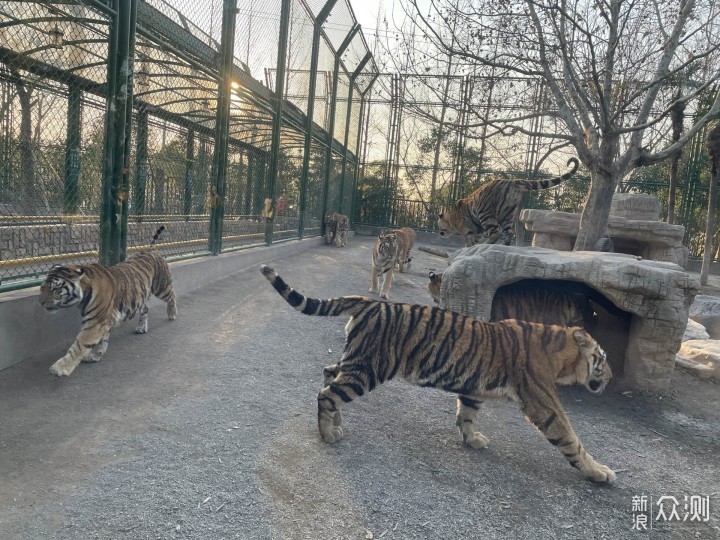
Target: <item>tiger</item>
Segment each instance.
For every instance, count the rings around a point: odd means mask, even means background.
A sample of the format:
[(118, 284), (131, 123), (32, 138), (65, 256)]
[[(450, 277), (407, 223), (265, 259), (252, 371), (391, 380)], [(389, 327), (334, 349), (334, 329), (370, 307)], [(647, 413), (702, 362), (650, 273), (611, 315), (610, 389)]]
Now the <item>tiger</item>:
[(326, 244), (330, 244), (334, 243), (337, 247), (341, 247), (347, 245), (347, 234), (349, 227), (349, 218), (345, 215), (335, 212), (331, 214), (328, 214), (325, 219), (325, 236)]
[[(506, 319), (517, 319), (544, 324), (564, 326), (579, 326), (591, 332), (595, 329), (597, 322), (597, 316), (589, 299), (581, 293), (564, 292), (569, 284), (565, 283), (561, 285), (550, 281), (547, 286), (539, 286), (535, 284), (517, 283), (508, 288), (502, 287), (498, 289), (493, 299), (490, 315), (490, 323)], [(430, 271), (429, 275), (428, 290), (435, 303), (439, 304), (441, 297), (441, 287), (443, 274)]]
[[(58, 265), (53, 266), (40, 287), (39, 303), (49, 312), (54, 313), (65, 307), (78, 306), (82, 314), (82, 323), (80, 331), (67, 353), (51, 366), (50, 371), (55, 376), (69, 376), (80, 362), (99, 362), (107, 349), (110, 329), (124, 321), (139, 315), (139, 321), (134, 333), (143, 334), (148, 331), (148, 312), (147, 301), (152, 294), (167, 303), (167, 316), (170, 321), (176, 319), (177, 309), (170, 268), (160, 254), (153, 250), (145, 250), (126, 261), (112, 266), (97, 264), (64, 266)], [(161, 226), (156, 232), (150, 244), (152, 249), (165, 227)]]
[(406, 227), (401, 227), (403, 228), (390, 230), (385, 232), (392, 232), (397, 236), (399, 244), (399, 251), (396, 262), (396, 269), (404, 273), (406, 269), (409, 270), (411, 265), (412, 257), (409, 255), (416, 239), (416, 233), (412, 228)]
[(595, 395), (601, 394), (613, 376), (604, 351), (586, 331), (578, 327), (551, 326), (515, 320), (486, 323), (438, 307), (375, 301), (361, 296), (350, 296), (323, 300), (308, 298), (289, 286), (272, 268), (262, 264), (261, 272), (283, 298), (295, 309), (307, 315), (324, 316), (349, 315), (344, 351), (339, 363), (323, 368), (324, 386), (318, 394), (318, 427), (322, 439), (331, 445), (343, 438), (341, 408), (357, 397), (373, 390), (376, 386), (397, 376), (420, 386), (433, 387), (457, 394), (456, 423), (464, 443), (475, 449), (486, 448), (489, 440), (475, 429), (479, 408), (484, 400), (505, 397), (516, 401), (527, 418), (583, 475), (596, 482), (612, 483), (616, 474), (608, 467), (598, 463), (586, 452), (574, 431), (563, 408), (555, 384), (579, 384)]
[(573, 165), (572, 169), (563, 175), (551, 179), (535, 180), (507, 179), (494, 179), (483, 185), (466, 197), (458, 200), (453, 208), (438, 215), (437, 226), (442, 237), (446, 234), (458, 234), (464, 237), (466, 247), (479, 243), (481, 237), (485, 237), (484, 243), (493, 244), (502, 238), (502, 244), (510, 245), (515, 237), (514, 226), (514, 219), (525, 192), (532, 190), (546, 189), (557, 185), (571, 178), (580, 166), (578, 161), (575, 157), (568, 159), (567, 166)]
[(388, 299), (395, 268), (397, 265), (399, 256), (401, 252), (401, 243), (396, 233), (392, 231), (387, 232), (382, 231), (379, 236), (373, 249), (372, 258), (371, 281), (370, 293), (378, 293), (378, 281), (382, 275), (383, 283), (379, 293), (381, 298)]

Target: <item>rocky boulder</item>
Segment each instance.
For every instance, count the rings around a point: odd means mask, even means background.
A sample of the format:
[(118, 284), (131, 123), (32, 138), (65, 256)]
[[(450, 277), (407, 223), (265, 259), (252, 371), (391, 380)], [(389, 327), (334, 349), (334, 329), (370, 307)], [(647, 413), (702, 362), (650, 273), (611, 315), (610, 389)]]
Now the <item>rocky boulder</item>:
[(663, 392), (670, 385), (675, 359), (687, 323), (689, 307), (698, 291), (699, 284), (676, 264), (642, 260), (630, 255), (611, 253), (585, 252), (565, 252), (534, 247), (528, 248), (494, 245), (476, 245), (459, 251), (444, 274), (441, 293), (441, 305), (446, 308), (487, 321), (495, 292), (501, 286), (521, 280), (559, 280), (584, 283), (601, 294), (619, 309), (631, 315), (624, 358), (620, 359), (626, 387)]
[(630, 220), (659, 221), (661, 206), (658, 198), (652, 195), (644, 194), (614, 193), (611, 205), (610, 215), (624, 218)]
[(690, 307), (689, 316), (691, 319), (703, 325), (711, 339), (720, 339), (720, 298), (708, 295), (697, 295), (693, 303)]
[[(687, 326), (682, 339), (683, 342), (691, 340), (706, 340), (710, 338), (708, 333), (703, 325), (692, 320), (693, 319), (688, 319)], [(692, 312), (692, 305), (691, 310)]]
[(705, 378), (713, 378), (720, 381), (720, 341), (707, 339), (701, 340), (695, 340), (685, 341), (677, 355), (676, 361), (681, 366), (691, 370), (694, 373)]

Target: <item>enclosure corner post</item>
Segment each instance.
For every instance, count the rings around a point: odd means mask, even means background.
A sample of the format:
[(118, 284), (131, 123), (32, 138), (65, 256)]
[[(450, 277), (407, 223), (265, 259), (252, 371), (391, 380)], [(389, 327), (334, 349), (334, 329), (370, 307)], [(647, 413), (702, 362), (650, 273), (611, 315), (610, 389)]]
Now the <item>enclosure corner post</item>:
[(328, 0), (318, 15), (314, 23), (309, 82), (306, 131), (304, 140), (303, 159), (300, 189), (299, 212), (299, 223), (298, 238), (303, 239), (304, 235), (308, 177), (309, 171), (310, 157), (312, 145), (314, 110), (317, 79), (319, 48), (322, 30), (322, 26), (333, 8), (337, 0)]
[(211, 178), (209, 237), (209, 251), (214, 255), (220, 254), (222, 250), (222, 236), (227, 165), (230, 115), (231, 82), (234, 54), (235, 26), (237, 10), (236, 0), (223, 0), (222, 32), (220, 48), (220, 57), (221, 61), (216, 114), (215, 139)]
[(275, 103), (270, 160), (268, 175), (268, 197), (271, 202), (271, 212), (266, 218), (265, 245), (272, 245), (273, 235), (275, 212), (275, 189), (278, 173), (278, 165), (281, 142), (282, 120), (285, 76), (289, 31), (289, 26), (291, 6), (291, 0), (282, 0), (278, 47), (275, 92)]
[(79, 185), (78, 186), (81, 163), (80, 153), (82, 130), (81, 126), (82, 106), (82, 92), (75, 84), (68, 84), (68, 99), (66, 143), (64, 192), (63, 203), (63, 213), (68, 214), (75, 214), (78, 209), (80, 200)]
[(194, 154), (195, 140), (195, 133), (193, 129), (189, 129), (187, 132), (186, 145), (186, 163), (184, 189), (183, 206), (183, 212), (188, 219), (192, 213), (192, 208), (193, 190), (195, 178), (195, 158)]

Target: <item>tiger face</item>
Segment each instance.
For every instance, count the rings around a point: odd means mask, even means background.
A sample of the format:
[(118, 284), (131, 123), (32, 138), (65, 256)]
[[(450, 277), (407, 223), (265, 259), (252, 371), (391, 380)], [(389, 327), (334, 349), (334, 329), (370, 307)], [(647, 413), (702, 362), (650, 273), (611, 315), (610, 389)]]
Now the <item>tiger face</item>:
[(436, 223), (440, 236), (444, 237), (446, 233), (460, 235), (464, 237), (466, 247), (474, 244), (476, 234), (474, 230), (469, 227), (466, 220), (462, 216), (460, 210), (465, 201), (460, 200), (456, 203), (455, 208), (450, 209), (439, 215)]
[(380, 233), (377, 243), (377, 252), (385, 257), (394, 257), (398, 249), (398, 241), (396, 233)]
[(79, 267), (73, 268), (56, 265), (50, 271), (40, 288), (39, 303), (48, 311), (52, 313), (57, 312), (59, 309), (69, 307), (79, 304), (83, 298), (83, 292), (80, 282), (84, 274), (84, 270)]
[(612, 372), (607, 360), (606, 353), (594, 339), (585, 331), (579, 327), (571, 328), (573, 337), (577, 343), (580, 349), (581, 355), (580, 361), (576, 364), (573, 374), (566, 375), (562, 373), (560, 378), (557, 382), (561, 384), (583, 384), (589, 392), (594, 395), (600, 395), (604, 390), (607, 384), (612, 379)]

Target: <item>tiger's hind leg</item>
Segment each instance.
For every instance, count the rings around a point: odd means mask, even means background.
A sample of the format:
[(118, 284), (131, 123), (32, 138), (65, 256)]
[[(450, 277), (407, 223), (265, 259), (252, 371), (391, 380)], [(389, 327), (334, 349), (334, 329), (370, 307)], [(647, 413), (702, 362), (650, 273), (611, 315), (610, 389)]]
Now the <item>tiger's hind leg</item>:
[(167, 306), (166, 310), (167, 314), (169, 320), (175, 320), (177, 313), (176, 299), (174, 291), (172, 287), (172, 283), (168, 280), (168, 282), (162, 290), (158, 291), (153, 290), (153, 294), (162, 301), (166, 302)]
[(341, 407), (367, 391), (365, 383), (358, 375), (345, 372), (341, 368), (336, 377), (324, 388), (318, 393), (318, 426), (321, 437), (326, 443), (331, 444), (340, 440), (343, 436), (343, 432), (340, 426), (341, 421), (340, 412)]
[(483, 401), (461, 395), (457, 397), (457, 404), (456, 423), (465, 444), (475, 449), (486, 448), (489, 441), (481, 432), (475, 431), (477, 416), (481, 405)]
[(149, 310), (146, 304), (143, 304), (140, 309), (139, 314), (139, 319), (138, 324), (134, 331), (137, 334), (143, 334), (147, 333), (148, 329), (148, 314)]
[[(323, 387), (327, 387), (337, 376), (339, 372), (340, 368), (340, 362), (329, 366), (327, 366), (323, 369), (324, 383)], [(341, 410), (338, 408), (333, 417), (333, 424), (336, 426), (340, 426), (342, 422)]]
[(554, 411), (546, 405), (530, 403), (524, 401), (522, 409), (527, 417), (547, 439), (551, 444), (559, 449), (572, 466), (578, 469), (588, 478), (593, 481), (603, 483), (612, 483), (616, 477), (615, 472), (606, 466), (598, 463), (584, 449), (563, 410), (559, 407)]

